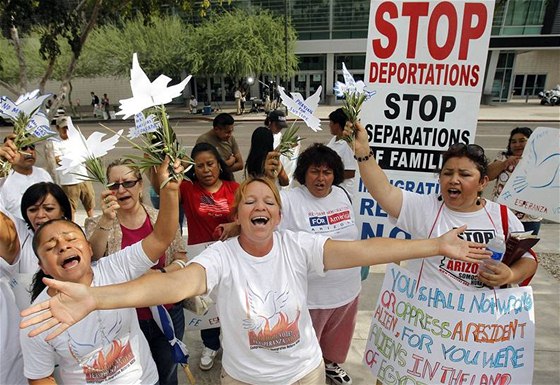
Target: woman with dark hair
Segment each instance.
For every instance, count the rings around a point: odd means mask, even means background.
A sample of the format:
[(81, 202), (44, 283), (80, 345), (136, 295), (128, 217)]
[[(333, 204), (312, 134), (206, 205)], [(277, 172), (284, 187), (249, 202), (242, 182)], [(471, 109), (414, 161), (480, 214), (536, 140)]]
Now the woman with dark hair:
[[(280, 192), (283, 209), (279, 230), (288, 230), (326, 236), (336, 240), (356, 240), (359, 236), (351, 201), (346, 191), (338, 186), (344, 179), (344, 167), (340, 156), (332, 149), (316, 142), (300, 154), (298, 160), (294, 175), (300, 186)], [(352, 384), (351, 378), (339, 364), (345, 363), (352, 339), (358, 308), (358, 298), (361, 288), (360, 266), (349, 269), (327, 271), (324, 276), (312, 275), (308, 278), (307, 304), (315, 332), (320, 345), (325, 366), (326, 376), (336, 384)]]
[[(139, 327), (136, 311), (131, 308), (116, 311), (96, 313), (70, 328), (61, 336), (47, 343), (41, 339), (31, 339), (24, 333), (19, 334), (24, 360), (24, 372), (30, 384), (55, 384), (53, 373), (56, 364), (63, 384), (84, 384), (92, 382), (118, 384), (158, 384), (158, 373), (145, 338)], [(161, 209), (151, 232), (143, 239), (92, 264), (92, 248), (80, 226), (70, 221), (59, 219), (52, 220), (42, 225), (33, 236), (33, 248), (39, 260), (40, 267), (44, 274), (59, 280), (95, 286), (123, 282), (139, 277), (157, 263), (168, 248), (177, 232), (178, 182), (170, 181), (161, 191)], [(167, 160), (158, 169), (158, 181), (164, 181), (169, 177)], [(46, 288), (37, 296), (36, 301), (46, 301), (57, 293), (51, 289)], [(117, 190), (117, 197), (123, 194), (122, 184)], [(176, 171), (180, 172), (183, 168), (176, 162)], [(158, 271), (148, 275), (164, 275)], [(36, 282), (44, 288), (44, 282)]]
[[(481, 244), (461, 240), (457, 235), (465, 230), (465, 226), (452, 230), (438, 239), (410, 240), (374, 238), (358, 241), (341, 241), (302, 232), (276, 231), (281, 217), (281, 204), (279, 194), (274, 182), (267, 178), (246, 179), (236, 192), (233, 213), (241, 229), (240, 236), (210, 245), (185, 268), (169, 274), (148, 274), (132, 282), (104, 287), (50, 280), (46, 281), (53, 291), (58, 290), (59, 294), (25, 311), (28, 315), (41, 310), (40, 314), (24, 321), (22, 327), (43, 323), (29, 335), (41, 334), (35, 340), (50, 339), (51, 344), (73, 328), (98, 314), (113, 313), (93, 310), (148, 305), (178, 300), (211, 292), (217, 297), (218, 311), (223, 330), (223, 366), (221, 377), (221, 384), (319, 385), (325, 383), (325, 371), (320, 349), (307, 306), (308, 280), (313, 275), (321, 276), (327, 271), (429, 256), (436, 253), (472, 263), (488, 257)], [(46, 330), (54, 327), (52, 335)]]
[[(108, 182), (108, 190), (101, 192), (101, 206), (103, 214), (85, 220), (86, 235), (92, 247), (93, 252), (92, 257), (96, 260), (119, 251), (140, 241), (152, 233), (154, 225), (158, 217), (158, 210), (143, 204), (142, 198), (143, 184), (142, 174), (134, 165), (132, 161), (127, 159), (117, 159), (107, 166), (106, 174)], [(173, 358), (173, 350), (166, 337), (157, 325), (150, 308), (138, 308), (136, 311), (141, 329), (148, 343), (157, 368), (160, 385), (177, 385), (177, 365)], [(185, 246), (184, 242), (178, 229), (173, 241), (151, 269), (168, 272), (177, 270), (185, 266), (187, 261)], [(182, 303), (164, 305), (172, 321), (176, 338), (182, 339), (184, 331), (184, 316)]]
[[(62, 218), (72, 219), (72, 212), (71, 205), (66, 195), (60, 186), (50, 182), (40, 182), (30, 186), (23, 194), (21, 202), (21, 213), (24, 220), (12, 217), (6, 211), (5, 213), (17, 230), (17, 233), (12, 233), (12, 236), (8, 238), (10, 243), (20, 245), (20, 250), (18, 255), (12, 264), (11, 269), (15, 273), (23, 273), (34, 274), (39, 269), (37, 258), (34, 253), (31, 246), (31, 240), (35, 231), (41, 225), (51, 219)], [(0, 232), (7, 231), (7, 227), (2, 226)]]
[[(188, 235), (187, 244), (187, 250), (190, 258), (196, 256), (211, 243), (217, 240), (223, 240), (230, 236), (236, 227), (231, 216), (231, 207), (233, 203), (235, 192), (239, 185), (234, 180), (233, 175), (216, 149), (213, 145), (203, 142), (195, 145), (190, 154), (194, 164), (186, 174), (189, 179), (182, 182), (180, 188), (180, 198), (187, 220)], [(203, 370), (209, 370), (213, 367), (215, 358), (220, 348), (220, 328), (201, 330), (201, 336), (204, 346), (199, 366)], [(156, 190), (160, 186), (153, 186)]]
[[(506, 207), (480, 197), (488, 182), (487, 170), (489, 165), (483, 149), (475, 144), (455, 143), (442, 156), (442, 168), (439, 173), (440, 194), (426, 195), (408, 191), (393, 186), (377, 163), (369, 146), (367, 132), (359, 121), (356, 126), (355, 154), (360, 170), (361, 177), (367, 189), (383, 210), (387, 212), (393, 223), (416, 238), (428, 238), (437, 236), (466, 223), (468, 227), (464, 234), (465, 239), (487, 243), (492, 239), (504, 241), (509, 233), (523, 230), (522, 224), (512, 212)], [(414, 261), (407, 264), (408, 269), (419, 274), (420, 279), (431, 281), (433, 286), (444, 287), (459, 290), (486, 290), (490, 287), (522, 283), (534, 275), (538, 264), (530, 253), (526, 253), (518, 261), (509, 266), (500, 262), (485, 265), (483, 270), (477, 265), (469, 269), (459, 263), (452, 262), (444, 256), (437, 256), (420, 261)], [(350, 133), (351, 123), (347, 123), (346, 132)]]
[(261, 126), (254, 130), (251, 139), (251, 145), (249, 154), (246, 160), (245, 171), (245, 178), (252, 177), (267, 176), (274, 180), (278, 177), (278, 182), (280, 186), (287, 186), (289, 183), (289, 179), (279, 160), (279, 154), (274, 153), (277, 160), (280, 171), (276, 171), (276, 167), (274, 168), (275, 172), (271, 172), (265, 168), (266, 159), (268, 154), (274, 151), (273, 145), (274, 139), (273, 133), (271, 131), (268, 127)]
[(344, 169), (344, 180), (340, 185), (352, 198), (355, 187), (354, 183), (355, 179), (355, 173), (357, 166), (355, 158), (354, 160), (352, 149), (348, 146), (344, 137), (344, 128), (348, 119), (341, 107), (329, 113), (329, 124), (330, 132), (333, 136), (327, 145), (330, 149), (331, 148), (341, 157)]
[[(492, 199), (496, 201), (515, 168), (522, 156), (526, 144), (533, 131), (528, 127), (517, 127), (511, 131), (506, 151), (499, 153), (495, 160), (488, 166), (488, 176), (490, 181), (496, 179), (492, 194)], [(538, 235), (542, 218), (516, 211), (512, 211), (515, 215), (522, 223), (525, 231), (532, 231), (534, 235)]]

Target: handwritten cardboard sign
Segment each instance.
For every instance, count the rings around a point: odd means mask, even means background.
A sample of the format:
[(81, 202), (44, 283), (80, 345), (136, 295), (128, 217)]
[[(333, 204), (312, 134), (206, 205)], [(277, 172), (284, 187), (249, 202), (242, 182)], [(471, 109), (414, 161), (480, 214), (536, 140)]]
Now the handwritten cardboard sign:
[(475, 291), (462, 291), (439, 288), (435, 285), (431, 285), (423, 278), (419, 285), (416, 277), (397, 265), (391, 263), (388, 267), (372, 320), (363, 361), (383, 384), (406, 384), (410, 385), (431, 384), (500, 385), (532, 383), (535, 325), (533, 296), (531, 287)]

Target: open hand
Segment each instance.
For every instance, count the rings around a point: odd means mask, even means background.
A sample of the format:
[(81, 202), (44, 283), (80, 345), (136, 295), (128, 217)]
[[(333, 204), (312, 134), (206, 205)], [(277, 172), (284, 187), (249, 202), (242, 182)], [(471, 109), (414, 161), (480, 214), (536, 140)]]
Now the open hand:
[(453, 229), (438, 237), (439, 245), (439, 254), (449, 258), (472, 262), (479, 262), (480, 260), (489, 259), (492, 253), (486, 249), (484, 244), (474, 242), (466, 241), (460, 238), (459, 235), (466, 230), (467, 226), (464, 225), (456, 229)]
[(20, 324), (20, 328), (24, 329), (30, 326), (42, 324), (28, 333), (29, 337), (34, 337), (48, 330), (55, 328), (45, 339), (47, 341), (51, 340), (62, 333), (71, 326), (86, 317), (91, 311), (95, 310), (95, 300), (88, 286), (81, 284), (59, 281), (47, 278), (43, 278), (43, 282), (51, 289), (58, 292), (48, 300), (26, 309), (21, 312), (22, 317), (32, 316), (23, 320)]

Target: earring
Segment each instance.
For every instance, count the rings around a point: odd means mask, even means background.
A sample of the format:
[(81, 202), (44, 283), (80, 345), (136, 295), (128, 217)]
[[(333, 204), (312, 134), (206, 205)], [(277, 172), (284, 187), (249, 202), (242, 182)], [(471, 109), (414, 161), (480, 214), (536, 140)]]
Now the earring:
[(443, 198), (442, 197), (440, 194), (437, 199), (437, 200), (441, 202)]
[(481, 197), (482, 196), (478, 195), (476, 201), (476, 205), (479, 206), (481, 205)]

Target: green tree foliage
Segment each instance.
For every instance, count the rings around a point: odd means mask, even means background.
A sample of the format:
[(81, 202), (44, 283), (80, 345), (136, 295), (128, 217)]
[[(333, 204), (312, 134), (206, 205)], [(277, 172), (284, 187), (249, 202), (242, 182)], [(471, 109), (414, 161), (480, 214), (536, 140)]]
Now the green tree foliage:
[(141, 66), (150, 77), (154, 77), (162, 73), (179, 77), (184, 70), (190, 73), (195, 72), (197, 68), (192, 59), (190, 43), (194, 28), (185, 24), (177, 17), (155, 17), (151, 18), (150, 23), (146, 23), (144, 18), (140, 17), (124, 23), (120, 26), (113, 24), (105, 25), (93, 30), (86, 44), (76, 69), (75, 75), (84, 77), (101, 76), (129, 76), (132, 56), (134, 52), (138, 53)]
[[(249, 75), (257, 75), (263, 73), (274, 75), (286, 75), (286, 69), (284, 23), (284, 19), (272, 16), (269, 12), (263, 11), (252, 12), (241, 10), (234, 11), (211, 17), (196, 28), (193, 40), (202, 64), (200, 74), (225, 74), (239, 78)], [(288, 32), (288, 75), (292, 77), (297, 69), (297, 58), (294, 53), (296, 37), (295, 29), (289, 25)]]

